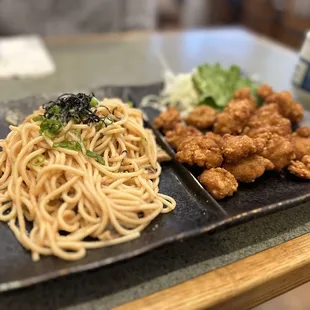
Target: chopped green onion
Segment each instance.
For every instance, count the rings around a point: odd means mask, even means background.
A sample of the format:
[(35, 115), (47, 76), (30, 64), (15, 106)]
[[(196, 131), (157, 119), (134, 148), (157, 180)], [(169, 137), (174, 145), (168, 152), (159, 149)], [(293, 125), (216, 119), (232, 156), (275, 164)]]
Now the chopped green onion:
[(40, 154), (40, 155), (35, 156), (30, 162), (31, 164), (35, 166), (39, 166), (43, 165), (45, 161), (45, 157), (44, 156)]
[(47, 137), (52, 138), (56, 137), (58, 133), (59, 133), (63, 126), (61, 122), (59, 120), (53, 119), (47, 119), (45, 118), (42, 122), (40, 126), (40, 133), (46, 135)]
[(60, 106), (56, 105), (55, 105), (52, 107), (51, 108), (49, 112), (54, 114), (58, 114), (62, 111), (61, 110)]
[(80, 143), (76, 141), (63, 141), (61, 142), (53, 143), (53, 148), (63, 148), (76, 151), (80, 151), (82, 148)]
[(35, 117), (32, 119), (34, 122), (39, 122), (44, 120), (44, 116), (43, 115), (39, 115)]
[(92, 97), (92, 99), (91, 99), (89, 104), (90, 104), (91, 107), (97, 107), (99, 103), (99, 101), (96, 97)]
[(132, 101), (128, 101), (127, 104), (131, 107), (133, 107), (133, 102)]
[[(108, 115), (109, 116), (106, 116), (104, 120), (104, 124), (107, 126), (112, 124), (113, 122), (114, 124), (114, 121), (112, 117)], [(107, 121), (108, 119), (108, 123)]]
[(97, 161), (98, 162), (103, 165), (105, 164), (103, 157), (97, 153), (89, 150), (86, 151), (86, 156), (88, 156), (88, 157), (96, 159)]

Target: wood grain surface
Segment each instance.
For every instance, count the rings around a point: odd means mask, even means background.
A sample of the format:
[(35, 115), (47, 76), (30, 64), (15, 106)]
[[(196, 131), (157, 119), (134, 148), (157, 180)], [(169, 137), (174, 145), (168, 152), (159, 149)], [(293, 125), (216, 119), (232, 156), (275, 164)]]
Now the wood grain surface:
[(272, 248), (210, 272), (183, 283), (115, 308), (115, 310), (170, 309), (249, 309), (270, 299), (288, 291), (310, 280), (310, 257), (309, 253), (310, 245), (310, 234), (307, 234)]

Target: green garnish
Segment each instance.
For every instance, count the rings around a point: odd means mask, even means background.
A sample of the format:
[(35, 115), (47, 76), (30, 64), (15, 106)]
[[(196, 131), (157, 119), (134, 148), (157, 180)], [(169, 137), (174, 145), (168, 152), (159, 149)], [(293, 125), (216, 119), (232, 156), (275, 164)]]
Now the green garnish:
[(248, 87), (254, 97), (258, 98), (256, 91), (258, 85), (247, 78), (244, 78), (239, 67), (234, 65), (227, 69), (223, 69), (219, 64), (213, 65), (206, 64), (196, 68), (193, 74), (192, 79), (195, 88), (199, 96), (199, 104), (205, 104), (222, 111), (233, 97), (235, 91), (243, 87)]
[(128, 101), (127, 104), (131, 107), (133, 107), (133, 102), (132, 101)]
[(96, 159), (97, 161), (98, 162), (103, 165), (105, 164), (105, 162), (102, 156), (95, 152), (88, 150), (86, 150), (86, 156), (88, 156), (88, 157)]
[(56, 137), (63, 127), (62, 123), (58, 120), (53, 118), (50, 119), (46, 118), (44, 118), (40, 126), (40, 133), (47, 136), (47, 137), (52, 138)]
[(92, 97), (90, 101), (90, 106), (93, 107), (97, 107), (99, 103), (99, 101), (96, 97)]
[(32, 119), (34, 122), (40, 122), (44, 120), (44, 116), (43, 115), (39, 115), (35, 117)]
[(80, 143), (76, 141), (63, 141), (61, 142), (53, 143), (53, 148), (63, 148), (76, 151), (80, 151), (82, 148)]
[(40, 155), (35, 156), (30, 162), (31, 164), (35, 166), (39, 166), (43, 165), (45, 161), (45, 157), (44, 156), (40, 154)]

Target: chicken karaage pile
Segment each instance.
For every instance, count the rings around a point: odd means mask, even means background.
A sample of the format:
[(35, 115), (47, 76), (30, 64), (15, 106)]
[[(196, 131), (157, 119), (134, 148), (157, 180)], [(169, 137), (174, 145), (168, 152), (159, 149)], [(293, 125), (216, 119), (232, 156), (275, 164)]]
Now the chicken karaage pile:
[[(177, 109), (171, 108), (159, 115), (154, 121), (154, 125), (166, 135), (166, 140), (176, 151), (175, 159), (180, 162), (200, 167), (205, 169), (198, 178), (202, 185), (217, 199), (222, 199), (233, 194), (237, 190), (238, 182), (252, 182), (261, 176), (268, 170), (280, 171), (286, 168), (291, 173), (300, 178), (310, 179), (310, 128), (306, 126), (301, 127), (292, 133), (292, 126), (300, 122), (303, 118), (304, 114), (302, 106), (294, 100), (288, 91), (276, 92), (268, 85), (264, 84), (257, 89), (257, 93), (264, 102), (262, 106), (258, 107), (255, 99), (248, 88), (239, 89), (223, 111), (219, 113), (209, 106), (200, 106), (191, 111), (188, 116), (184, 118), (183, 123)], [(214, 130), (205, 132), (200, 131), (211, 128)]]

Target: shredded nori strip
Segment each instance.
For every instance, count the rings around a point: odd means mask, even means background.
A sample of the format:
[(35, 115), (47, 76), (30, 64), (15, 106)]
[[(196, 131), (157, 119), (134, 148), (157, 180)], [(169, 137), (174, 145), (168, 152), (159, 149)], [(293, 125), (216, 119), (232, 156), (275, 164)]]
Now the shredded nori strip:
[(55, 101), (51, 101), (43, 105), (43, 107), (45, 110), (44, 117), (47, 119), (56, 119), (60, 121), (65, 124), (72, 120), (76, 123), (81, 123), (90, 125), (92, 123), (99, 123), (100, 121), (104, 121), (105, 117), (102, 118), (96, 115), (96, 109), (93, 108), (90, 103), (95, 94), (88, 95), (81, 93), (76, 94), (70, 93), (65, 93), (58, 97)]

